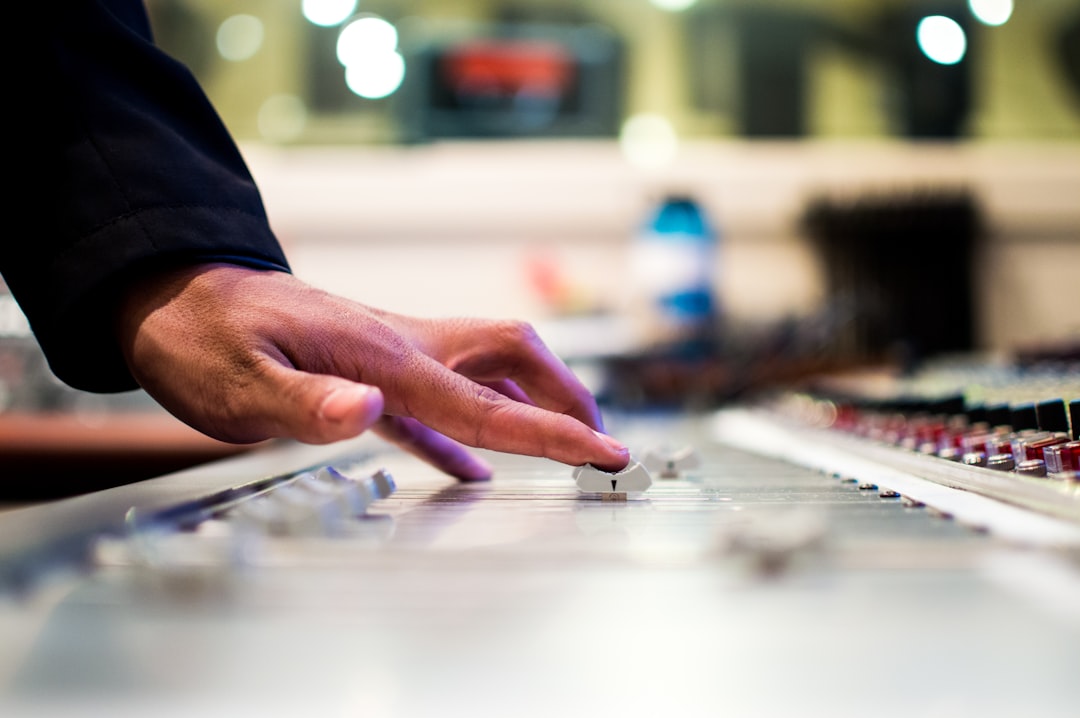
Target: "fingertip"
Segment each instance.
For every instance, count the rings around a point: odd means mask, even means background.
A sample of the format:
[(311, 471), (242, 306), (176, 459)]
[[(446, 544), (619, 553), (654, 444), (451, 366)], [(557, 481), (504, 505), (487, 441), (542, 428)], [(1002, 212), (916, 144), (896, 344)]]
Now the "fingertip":
[(465, 455), (460, 464), (454, 467), (452, 474), (461, 481), (466, 482), (471, 482), (486, 481), (491, 479), (494, 472), (493, 467), (486, 461), (470, 453)]
[(440, 435), (429, 435), (430, 447), (438, 447), (434, 454), (429, 454), (427, 459), (443, 471), (462, 482), (478, 482), (490, 480), (494, 472), (491, 464), (458, 444)]
[(617, 458), (610, 461), (605, 460), (589, 462), (595, 467), (604, 471), (613, 473), (624, 470), (629, 465), (630, 459), (629, 452), (621, 455)]
[(602, 449), (605, 457), (588, 462), (602, 470), (613, 472), (622, 470), (629, 465), (630, 457), (630, 449), (614, 438), (598, 431), (593, 432), (603, 443)]

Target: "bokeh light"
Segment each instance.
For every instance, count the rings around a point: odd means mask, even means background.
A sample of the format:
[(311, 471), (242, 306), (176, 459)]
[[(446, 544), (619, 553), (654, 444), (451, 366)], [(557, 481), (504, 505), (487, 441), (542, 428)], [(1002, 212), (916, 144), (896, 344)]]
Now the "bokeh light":
[(403, 57), (395, 51), (374, 56), (362, 62), (347, 66), (345, 74), (346, 84), (352, 92), (366, 99), (378, 99), (388, 96), (399, 88), (404, 78), (405, 64)]
[(398, 40), (397, 30), (392, 24), (381, 18), (371, 16), (358, 19), (348, 24), (341, 32), (337, 40), (336, 52), (338, 61), (346, 67), (365, 61), (374, 56), (395, 53)]
[(338, 25), (353, 15), (357, 6), (357, 0), (303, 0), (301, 10), (305, 19), (316, 25), (324, 27), (330, 27)]
[(984, 24), (992, 26), (1000, 26), (1007, 22), (1011, 17), (1014, 7), (1014, 0), (969, 0), (969, 8), (976, 19)]
[(345, 76), (346, 85), (353, 93), (367, 99), (378, 99), (390, 95), (400, 87), (405, 75), (405, 60), (397, 50), (398, 35), (396, 28), (384, 19), (373, 16), (367, 16), (350, 22), (340, 33), (336, 49), (338, 61), (346, 67)]
[(955, 64), (962, 60), (966, 52), (967, 40), (963, 28), (953, 19), (939, 15), (925, 17), (919, 22), (916, 33), (918, 45), (924, 54), (931, 60), (940, 64), (949, 65)]
[(264, 27), (262, 21), (255, 16), (244, 14), (231, 16), (222, 22), (218, 29), (216, 36), (216, 45), (219, 53), (224, 59), (237, 62), (249, 59), (257, 53), (263, 44), (264, 36)]
[(683, 11), (696, 4), (698, 0), (649, 0), (653, 5), (661, 9), (669, 11)]

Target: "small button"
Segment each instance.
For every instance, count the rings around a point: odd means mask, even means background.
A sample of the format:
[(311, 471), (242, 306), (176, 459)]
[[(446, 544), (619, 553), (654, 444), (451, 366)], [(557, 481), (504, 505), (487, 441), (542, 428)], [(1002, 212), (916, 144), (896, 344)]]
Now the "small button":
[(963, 454), (962, 450), (955, 447), (947, 447), (938, 451), (938, 456), (943, 459), (950, 461), (957, 462), (961, 461)]
[(386, 498), (393, 494), (396, 490), (396, 484), (391, 474), (384, 469), (380, 469), (371, 476), (378, 491), (378, 499)]
[(986, 409), (986, 420), (991, 427), (1000, 426), (1009, 426), (1011, 421), (1011, 413), (1007, 404), (990, 405)]
[(972, 425), (988, 421), (988, 415), (987, 408), (981, 404), (973, 404), (975, 405), (968, 406), (965, 413), (966, 413), (968, 420)]
[(1050, 432), (1069, 432), (1069, 423), (1064, 400), (1060, 399), (1046, 400), (1035, 405), (1038, 426), (1039, 430)]
[(324, 496), (337, 502), (345, 515), (350, 516), (359, 516), (364, 514), (372, 499), (368, 492), (364, 491), (358, 483), (351, 480), (335, 476), (332, 468), (327, 467), (313, 475), (301, 476), (296, 483), (302, 488), (319, 496)]
[(987, 457), (985, 453), (981, 452), (970, 452), (963, 455), (962, 462), (967, 465), (972, 466), (980, 466), (978, 467), (986, 466), (987, 462)]
[(1067, 473), (1080, 470), (1080, 441), (1073, 441), (1044, 448), (1043, 456), (1048, 472), (1055, 473)]
[(685, 446), (678, 448), (667, 446), (662, 446), (649, 450), (646, 454), (642, 462), (649, 471), (658, 474), (662, 478), (677, 478), (688, 471), (699, 468), (701, 464), (700, 456), (692, 446)]
[(1034, 404), (1023, 404), (1012, 407), (1011, 414), (1011, 424), (1014, 431), (1018, 432), (1030, 429), (1033, 430), (1038, 428), (1038, 422), (1036, 410)]
[(1024, 459), (1045, 459), (1044, 455), (1046, 448), (1053, 446), (1067, 443), (1067, 437), (1062, 434), (1047, 436), (1039, 439), (1035, 441), (1025, 442), (1024, 447)]
[(278, 534), (283, 533), (284, 517), (280, 506), (276, 503), (269, 500), (263, 495), (242, 502), (233, 508), (229, 516), (240, 525), (242, 529), (262, 534)]
[(995, 454), (987, 459), (986, 467), (1000, 471), (1012, 471), (1015, 466), (1015, 462), (1011, 454)]
[(295, 483), (290, 483), (275, 489), (267, 495), (266, 500), (277, 503), (281, 511), (282, 532), (291, 536), (301, 536), (334, 535), (340, 532), (345, 513), (336, 496), (325, 494), (317, 494)]
[(1045, 477), (1047, 472), (1045, 462), (1039, 459), (1020, 461), (1015, 468), (1016, 473), (1024, 476), (1039, 477)]

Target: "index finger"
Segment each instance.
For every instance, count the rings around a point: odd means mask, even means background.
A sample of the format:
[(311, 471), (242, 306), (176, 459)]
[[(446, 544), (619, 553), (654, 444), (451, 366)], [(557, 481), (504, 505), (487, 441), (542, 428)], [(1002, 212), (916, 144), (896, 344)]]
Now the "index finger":
[[(603, 432), (603, 423), (599, 409), (592, 394), (562, 360), (553, 353), (528, 323), (511, 321), (475, 328), (466, 335), (469, 341), (466, 347), (447, 362), (449, 368), (479, 382), (487, 383), (510, 380), (524, 391), (535, 404), (544, 409), (573, 417), (593, 429)], [(476, 341), (477, 336), (483, 337), (481, 341)]]
[(525, 455), (545, 457), (571, 465), (592, 464), (607, 470), (617, 470), (627, 466), (630, 451), (622, 444), (573, 416), (515, 401), (486, 386), (481, 385), (424, 356), (423, 366), (412, 368), (397, 386), (396, 397), (413, 417), (439, 432), (469, 446)]

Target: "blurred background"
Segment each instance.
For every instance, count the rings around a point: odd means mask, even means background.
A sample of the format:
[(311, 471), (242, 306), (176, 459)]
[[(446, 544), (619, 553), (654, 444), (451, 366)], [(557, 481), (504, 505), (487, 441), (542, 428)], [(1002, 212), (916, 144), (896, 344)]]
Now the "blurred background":
[[(875, 222), (915, 221), (921, 204), (939, 204), (943, 193), (978, 225), (962, 230), (909, 229), (899, 241), (911, 292), (944, 291), (945, 276), (929, 282), (922, 269), (971, 283), (973, 306), (956, 347), (1001, 349), (1068, 338), (1080, 331), (1076, 271), (1080, 238), (1080, 4), (1074, 0), (807, 1), (675, 0), (478, 0), (401, 2), (393, 0), (151, 0), (159, 42), (193, 68), (247, 153), (274, 222), (300, 273), (349, 296), (408, 312), (505, 314), (535, 319), (613, 309), (635, 292), (627, 263), (642, 229), (666, 195), (691, 196), (718, 234), (714, 287), (728, 320), (757, 323), (812, 315), (849, 288), (823, 264), (839, 240), (828, 216), (867, 201), (864, 236), (846, 242), (878, 245)], [(963, 317), (924, 315), (923, 325)], [(815, 209), (817, 233), (804, 220)]]
[[(421, 316), (472, 315), (525, 318), (613, 405), (717, 403), (791, 375), (868, 363), (911, 364), (927, 357), (963, 352), (1034, 356), (1076, 355), (1080, 324), (1080, 1), (1059, 0), (148, 0), (158, 42), (197, 75), (242, 147), (296, 273), (314, 284), (366, 303)], [(16, 306), (0, 305), (4, 353), (0, 358), (0, 409), (60, 409), (127, 401), (82, 396), (54, 384), (33, 357)]]

